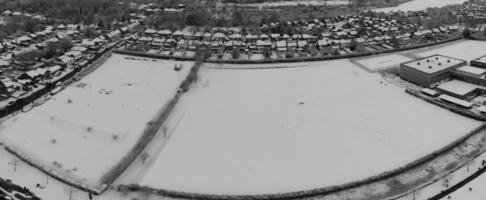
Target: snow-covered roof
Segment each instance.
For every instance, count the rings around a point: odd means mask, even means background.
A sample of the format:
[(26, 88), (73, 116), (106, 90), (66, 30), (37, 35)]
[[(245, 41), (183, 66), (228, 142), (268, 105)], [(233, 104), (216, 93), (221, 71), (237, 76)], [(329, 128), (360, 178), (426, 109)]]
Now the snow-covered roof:
[(15, 84), (12, 80), (12, 79), (7, 77), (0, 80), (7, 88), (14, 86)]
[(467, 108), (468, 108), (472, 107), (472, 103), (457, 98), (444, 94), (443, 94), (439, 96), (439, 98), (445, 101), (456, 104), (457, 105)]
[(267, 39), (270, 37), (266, 34), (262, 34), (258, 37), (261, 39)]
[(457, 71), (469, 73), (474, 75), (479, 76), (484, 75), (486, 73), (486, 69), (476, 67), (468, 66), (463, 66), (459, 68), (457, 68)]
[(420, 90), (422, 91), (421, 92), (428, 95), (433, 96), (435, 96), (439, 93), (436, 91), (428, 88), (424, 88)]
[(203, 37), (207, 38), (211, 38), (211, 33), (207, 32), (203, 34)]
[(267, 40), (257, 40), (256, 43), (257, 46), (271, 46), (271, 42)]
[(483, 112), (481, 113), (486, 113), (486, 106), (480, 106), (479, 108), (478, 106), (478, 111)]
[(173, 32), (172, 31), (165, 29), (166, 30), (161, 30), (157, 32), (157, 34), (162, 35), (169, 35)]
[(47, 70), (51, 72), (56, 72), (60, 70), (61, 68), (61, 66), (57, 65), (53, 65), (55, 66), (48, 67)]
[(184, 33), (179, 30), (176, 31), (171, 34), (175, 36), (182, 36), (183, 34)]
[(154, 40), (150, 37), (141, 37), (137, 40), (147, 42)]
[(478, 88), (479, 88), (479, 86), (466, 82), (458, 80), (453, 80), (439, 85), (437, 88), (444, 91), (461, 96), (464, 96), (472, 92)]
[(319, 47), (320, 46), (326, 46), (330, 43), (326, 40), (322, 39), (317, 41)]
[(47, 71), (47, 69), (43, 68), (37, 68), (37, 69), (26, 72), (27, 75), (33, 78), (38, 76), (40, 75), (44, 75)]
[(22, 36), (18, 38), (17, 37), (17, 42), (24, 42), (29, 41), (32, 39), (30, 37), (26, 36)]
[(486, 55), (481, 57), (480, 57), (474, 60), (474, 61), (484, 63), (486, 63)]
[(152, 29), (147, 29), (143, 32), (146, 34), (153, 34), (157, 32), (156, 30)]
[(63, 63), (66, 64), (71, 62), (74, 58), (71, 57), (66, 55), (64, 55), (57, 58)]
[(258, 37), (255, 35), (249, 34), (244, 37), (247, 39), (255, 39)]
[(70, 49), (73, 51), (75, 51), (84, 52), (88, 50), (86, 47), (80, 46), (74, 46)]
[(223, 34), (224, 33), (218, 32), (216, 33), (211, 37), (216, 38), (223, 38), (227, 37)]
[(74, 57), (78, 57), (82, 55), (82, 52), (78, 51), (76, 51), (72, 50), (72, 51), (67, 52), (63, 55)]
[(235, 33), (231, 35), (228, 37), (231, 39), (241, 39), (242, 38), (241, 34), (237, 33)]
[(446, 70), (452, 67), (459, 65), (459, 64), (464, 62), (465, 64), (465, 61), (458, 59), (453, 58), (440, 55), (432, 55), (434, 56), (427, 57), (420, 59), (403, 63), (404, 66), (420, 71), (427, 74), (432, 74), (441, 71)]
[(301, 40), (297, 41), (298, 46), (301, 47), (309, 45), (307, 44), (309, 43), (305, 40)]

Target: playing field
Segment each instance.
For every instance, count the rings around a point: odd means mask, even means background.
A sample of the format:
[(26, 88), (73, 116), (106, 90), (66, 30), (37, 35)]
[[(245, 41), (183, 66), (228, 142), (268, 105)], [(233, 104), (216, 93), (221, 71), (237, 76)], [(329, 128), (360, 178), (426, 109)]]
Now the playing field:
[[(191, 192), (217, 194), (259, 194), (289, 192), (343, 184), (379, 174), (407, 164), (448, 144), (481, 124), (476, 121), (466, 118), (406, 94), (403, 89), (386, 83), (379, 75), (369, 73), (354, 65), (348, 59), (339, 61), (306, 63), (307, 67), (272, 69), (222, 69), (245, 65), (216, 65), (206, 64), (197, 85), (180, 102), (168, 125), (171, 136), (163, 148), (155, 148), (157, 152), (150, 152), (151, 157), (142, 173), (131, 182), (152, 187)], [(261, 66), (269, 67), (278, 65)]]
[(128, 153), (137, 141), (149, 122), (153, 119), (155, 115), (174, 94), (177, 90), (179, 84), (191, 67), (192, 63), (183, 63), (183, 69), (179, 72), (173, 70), (175, 62), (135, 58), (114, 54), (106, 63), (80, 81), (68, 87), (43, 104), (26, 113), (22, 113), (0, 125), (0, 138), (7, 144), (14, 147), (57, 172), (63, 175), (85, 183), (89, 185), (98, 185), (102, 175), (106, 173)]

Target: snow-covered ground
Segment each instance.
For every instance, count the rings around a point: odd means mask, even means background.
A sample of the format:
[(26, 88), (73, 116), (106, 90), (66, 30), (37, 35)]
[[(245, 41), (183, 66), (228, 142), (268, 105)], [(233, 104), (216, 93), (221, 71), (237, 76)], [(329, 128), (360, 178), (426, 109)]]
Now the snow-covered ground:
[(412, 1), (405, 3), (399, 5), (395, 7), (391, 7), (375, 9), (374, 11), (378, 12), (382, 12), (409, 11), (416, 11), (425, 10), (426, 8), (433, 7), (441, 7), (449, 5), (460, 4), (464, 3), (467, 0), (412, 0)]
[[(449, 195), (451, 200), (481, 200), (486, 198), (486, 173), (485, 173), (475, 179), (458, 190)], [(470, 167), (472, 172), (477, 170), (479, 169), (475, 166), (476, 167)], [(475, 165), (480, 165), (481, 162), (477, 161)], [(445, 198), (443, 199), (447, 199), (449, 198)], [(468, 189), (471, 188), (471, 190)]]
[(460, 42), (434, 49), (419, 53), (416, 55), (424, 57), (436, 54), (439, 54), (448, 56), (469, 61), (473, 60), (486, 54), (486, 42), (482, 41), (468, 40)]
[(413, 59), (407, 57), (399, 54), (394, 53), (394, 54), (381, 55), (373, 57), (368, 57), (361, 59), (356, 59), (355, 61), (356, 63), (361, 65), (367, 69), (371, 71), (376, 71), (378, 70), (387, 68), (400, 65), (402, 63), (413, 60)]
[[(30, 190), (37, 196), (44, 200), (68, 200), (71, 195), (71, 199), (76, 200), (89, 200), (88, 193), (76, 189), (66, 185), (52, 178), (23, 162), (3, 149), (3, 146), (0, 146), (0, 168), (0, 178), (7, 179), (11, 179), (15, 184), (26, 187)], [(119, 200), (124, 199), (116, 192), (109, 190), (101, 197), (96, 197), (93, 199), (114, 200)], [(36, 187), (38, 183), (42, 187)]]
[(372, 176), (401, 166), (443, 147), (481, 124), (406, 94), (403, 89), (386, 83), (380, 76), (366, 72), (347, 60), (324, 62), (305, 63), (306, 67), (274, 69), (222, 69), (242, 67), (242, 65), (219, 65), (203, 70), (197, 86), (182, 99), (168, 126), (171, 137), (145, 172), (131, 182), (152, 187), (192, 192), (222, 194), (255, 194), (289, 192), (342, 184)]
[(259, 7), (266, 7), (287, 6), (308, 5), (347, 5), (349, 4), (349, 0), (287, 0), (289, 1), (270, 2), (254, 3), (246, 4), (242, 4), (240, 5)]
[(174, 64), (178, 62), (147, 59), (144, 61), (128, 59), (125, 56), (114, 54), (105, 64), (78, 82), (68, 87), (43, 104), (26, 113), (22, 113), (6, 121), (0, 125), (0, 138), (7, 144), (15, 147), (25, 154), (64, 175), (92, 186), (99, 184), (101, 176), (106, 173), (122, 159), (136, 143), (146, 126), (154, 116), (173, 95), (176, 91), (179, 84), (189, 70), (191, 63), (183, 63), (183, 70), (179, 72), (173, 70)]

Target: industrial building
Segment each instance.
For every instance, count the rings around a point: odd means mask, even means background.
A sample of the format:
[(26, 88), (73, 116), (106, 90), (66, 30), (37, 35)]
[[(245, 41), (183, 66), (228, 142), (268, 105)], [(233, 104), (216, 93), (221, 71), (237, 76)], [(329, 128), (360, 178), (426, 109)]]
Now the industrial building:
[(477, 96), (480, 92), (480, 90), (484, 90), (484, 87), (483, 87), (473, 84), (459, 80), (454, 79), (454, 80), (438, 85), (436, 89), (442, 93), (442, 94), (446, 94), (450, 96), (465, 100), (469, 100)]
[(424, 87), (430, 87), (432, 84), (450, 77), (451, 75), (450, 71), (454, 70), (467, 64), (467, 61), (462, 60), (441, 55), (433, 55), (428, 57), (427, 57), (403, 63), (400, 66), (400, 77), (403, 79)]
[(470, 62), (472, 66), (480, 67), (482, 68), (486, 68), (486, 55), (483, 56), (473, 60)]
[(484, 78), (485, 74), (486, 74), (486, 70), (485, 68), (481, 68), (469, 66), (463, 66), (456, 69), (455, 72), (461, 73), (468, 76), (479, 78)]

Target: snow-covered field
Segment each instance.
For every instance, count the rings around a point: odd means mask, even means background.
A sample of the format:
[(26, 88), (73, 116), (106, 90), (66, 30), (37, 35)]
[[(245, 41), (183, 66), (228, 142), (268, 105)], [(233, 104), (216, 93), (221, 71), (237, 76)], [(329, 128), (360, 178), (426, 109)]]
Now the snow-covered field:
[(368, 73), (346, 60), (338, 61), (307, 63), (308, 67), (273, 69), (222, 69), (242, 66), (233, 65), (219, 66), (204, 69), (196, 87), (181, 100), (169, 125), (170, 139), (142, 176), (136, 178), (132, 183), (160, 188), (192, 192), (222, 194), (255, 194), (289, 192), (342, 184), (372, 176), (404, 165), (444, 146), (481, 124), (406, 94), (403, 89), (387, 83), (378, 75)]
[(463, 41), (458, 43), (454, 43), (450, 45), (435, 49), (422, 52), (416, 55), (424, 57), (436, 54), (439, 54), (448, 56), (469, 61), (475, 59), (484, 55), (486, 55), (486, 42), (482, 41), (468, 40)]
[(460, 4), (464, 3), (467, 0), (412, 0), (412, 1), (405, 3), (399, 5), (395, 7), (391, 7), (375, 9), (374, 11), (379, 12), (406, 11), (418, 11), (423, 10), (430, 7), (441, 7), (449, 5)]
[(398, 54), (390, 54), (386, 55), (383, 55), (361, 59), (356, 59), (355, 61), (356, 63), (361, 65), (371, 71), (376, 71), (382, 69), (388, 68), (393, 66), (397, 66), (404, 62), (411, 61), (412, 59), (402, 55)]
[(99, 184), (100, 178), (122, 159), (136, 143), (146, 126), (154, 116), (173, 95), (176, 91), (179, 84), (189, 70), (191, 63), (183, 63), (183, 70), (179, 72), (173, 70), (175, 62), (149, 59), (145, 61), (125, 59), (125, 56), (114, 54), (104, 65), (75, 84), (70, 86), (56, 95), (50, 100), (26, 113), (22, 113), (8, 120), (0, 125), (0, 137), (6, 144), (16, 147), (26, 154), (61, 174), (83, 182), (91, 186)]
[(349, 4), (349, 0), (287, 0), (289, 1), (269, 2), (255, 3), (245, 4), (241, 4), (247, 6), (262, 7), (266, 7), (287, 6), (308, 5), (347, 5)]

